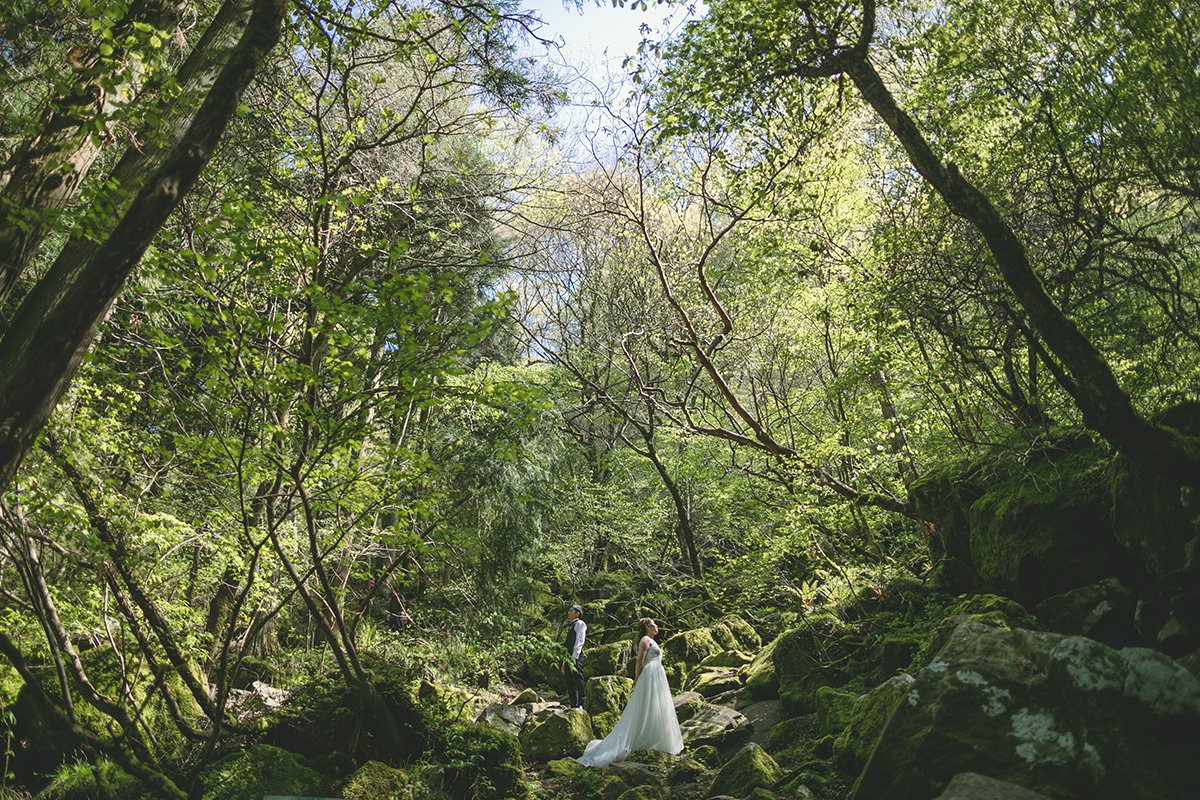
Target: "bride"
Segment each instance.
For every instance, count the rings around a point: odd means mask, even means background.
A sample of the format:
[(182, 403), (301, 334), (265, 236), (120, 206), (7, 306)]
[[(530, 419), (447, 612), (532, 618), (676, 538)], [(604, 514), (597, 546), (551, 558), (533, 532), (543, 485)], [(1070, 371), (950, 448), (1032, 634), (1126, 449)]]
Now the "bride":
[(577, 761), (586, 766), (601, 767), (624, 759), (631, 751), (643, 749), (659, 750), (671, 754), (677, 754), (683, 750), (683, 742), (666, 674), (662, 662), (662, 651), (652, 637), (658, 633), (658, 626), (652, 618), (642, 618), (638, 622), (636, 670), (630, 699), (617, 724), (604, 740), (592, 740)]

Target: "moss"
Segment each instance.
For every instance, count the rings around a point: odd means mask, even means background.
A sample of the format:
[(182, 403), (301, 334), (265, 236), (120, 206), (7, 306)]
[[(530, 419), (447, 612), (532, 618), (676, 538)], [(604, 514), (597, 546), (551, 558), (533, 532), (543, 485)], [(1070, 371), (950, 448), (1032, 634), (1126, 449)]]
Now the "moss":
[(589, 716), (583, 711), (561, 709), (550, 709), (532, 716), (520, 734), (520, 745), (529, 760), (542, 761), (568, 756), (575, 757), (581, 755), (587, 743), (595, 737)]
[(723, 651), (737, 650), (739, 647), (739, 643), (731, 628), (726, 623), (719, 623), (712, 626), (708, 629), (713, 640)]
[(588, 675), (595, 676), (611, 676), (624, 675), (626, 666), (629, 660), (632, 647), (631, 641), (625, 640), (603, 645), (599, 647), (589, 649), (586, 656), (585, 670)]
[(865, 763), (883, 732), (892, 714), (914, 682), (912, 676), (902, 675), (888, 680), (857, 701), (852, 711), (850, 723), (834, 743), (834, 754), (841, 767), (847, 771), (853, 771)]
[(365, 692), (346, 686), (337, 675), (322, 676), (299, 686), (291, 692), (284, 707), (262, 741), (311, 758), (342, 763), (347, 772), (354, 765), (374, 760), (397, 766), (408, 764), (436, 746), (440, 735), (448, 723), (433, 716), (434, 709), (421, 703), (416, 696), (418, 681), (410, 671), (391, 665), (374, 663), (371, 668), (375, 680)]
[(722, 650), (713, 637), (711, 630), (706, 628), (684, 631), (669, 638), (662, 645), (663, 651), (676, 661), (692, 665), (697, 664), (705, 658), (718, 653)]
[(620, 718), (622, 712), (616, 711), (609, 711), (591, 716), (591, 721), (593, 736), (597, 738), (602, 738), (608, 735), (616, 725)]
[(126, 773), (116, 764), (107, 760), (101, 760), (96, 763), (78, 762), (65, 765), (58, 770), (49, 784), (36, 796), (36, 800), (91, 800), (96, 797), (108, 800), (140, 800), (145, 794), (140, 782)]
[(555, 777), (560, 778), (568, 777), (581, 770), (588, 769), (573, 758), (555, 759), (547, 763), (546, 768), (547, 773)]
[(376, 761), (370, 761), (354, 772), (341, 788), (341, 797), (347, 800), (410, 800), (414, 795), (413, 779), (409, 773)]
[(950, 610), (946, 616), (934, 624), (931, 630), (924, 634), (924, 641), (911, 662), (913, 669), (922, 668), (928, 665), (947, 643), (954, 631), (962, 622), (973, 621), (996, 628), (1011, 630), (1017, 628), (1040, 630), (1040, 624), (1021, 605), (1008, 598), (992, 594), (979, 594), (968, 598)]
[(540, 702), (540, 699), (536, 691), (531, 688), (526, 688), (521, 692), (511, 701), (510, 705), (520, 705)]
[(636, 786), (628, 789), (620, 794), (617, 800), (661, 800), (665, 797), (663, 788), (658, 786)]
[(690, 756), (700, 763), (711, 769), (716, 769), (722, 766), (723, 760), (718, 750), (713, 745), (701, 745), (690, 749)]
[(861, 635), (834, 618), (813, 616), (802, 626), (781, 637), (774, 650), (774, 663), (779, 682), (779, 699), (794, 712), (809, 713), (815, 710), (816, 690), (822, 686), (842, 687), (852, 678), (855, 669), (860, 669), (863, 665), (855, 659), (862, 644)]
[(720, 769), (709, 791), (709, 796), (728, 795), (744, 797), (755, 788), (771, 786), (782, 777), (782, 770), (770, 755), (761, 747), (751, 744), (742, 749)]
[(743, 618), (736, 616), (731, 616), (722, 620), (722, 624), (731, 631), (736, 641), (736, 647), (728, 648), (752, 653), (762, 646), (762, 639), (752, 625)]
[(759, 651), (752, 662), (741, 670), (741, 676), (746, 690), (750, 696), (756, 699), (773, 699), (779, 696), (779, 683), (778, 674), (775, 667), (775, 652), (783, 636), (781, 636), (768, 644)]
[(12, 706), (15, 702), (24, 684), (24, 680), (13, 666), (5, 662), (0, 664), (0, 710)]
[(328, 789), (328, 779), (308, 767), (294, 754), (275, 747), (259, 744), (220, 760), (202, 770), (197, 779), (199, 800), (258, 800), (267, 795), (319, 796)]
[(795, 717), (780, 722), (771, 728), (768, 738), (768, 748), (774, 752), (780, 751), (797, 743), (812, 725), (808, 717)]
[(693, 757), (687, 757), (680, 760), (668, 773), (666, 781), (669, 786), (679, 786), (698, 783), (707, 779), (711, 772), (709, 768)]
[(844, 692), (828, 687), (819, 687), (816, 694), (816, 716), (818, 732), (822, 735), (839, 735), (850, 722), (857, 699), (857, 695), (848, 692)]
[(453, 725), (445, 737), (445, 749), (438, 755), (449, 763), (444, 772), (447, 784), (454, 798), (461, 800), (520, 800), (528, 796), (529, 790), (524, 777), (524, 763), (520, 744), (515, 736), (486, 726), (473, 724)]

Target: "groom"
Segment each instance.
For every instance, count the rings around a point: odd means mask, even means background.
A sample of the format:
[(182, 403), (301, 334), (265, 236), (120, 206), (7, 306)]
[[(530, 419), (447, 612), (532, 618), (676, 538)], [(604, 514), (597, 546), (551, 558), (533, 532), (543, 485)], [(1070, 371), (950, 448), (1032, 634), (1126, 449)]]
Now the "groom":
[(585, 680), (583, 672), (583, 664), (582, 651), (586, 636), (587, 625), (582, 619), (582, 608), (578, 605), (572, 605), (567, 612), (568, 627), (565, 642), (567, 657), (560, 670), (567, 675), (568, 705), (572, 708), (583, 709), (585, 697)]

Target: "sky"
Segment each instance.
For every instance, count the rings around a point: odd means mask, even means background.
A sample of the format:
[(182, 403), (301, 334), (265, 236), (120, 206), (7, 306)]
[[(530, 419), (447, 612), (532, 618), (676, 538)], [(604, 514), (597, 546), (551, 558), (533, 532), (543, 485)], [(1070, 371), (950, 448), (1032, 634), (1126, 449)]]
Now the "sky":
[(646, 10), (632, 7), (632, 1), (626, 3), (626, 7), (613, 7), (611, 0), (604, 0), (598, 5), (595, 0), (585, 0), (581, 11), (572, 4), (564, 8), (562, 0), (523, 0), (523, 6), (537, 12), (546, 23), (540, 33), (548, 38), (555, 37), (564, 45), (555, 59), (577, 67), (595, 79), (603, 75), (603, 65), (608, 64), (611, 71), (619, 71), (624, 56), (633, 54), (642, 38), (639, 27), (646, 23), (653, 31), (664, 30), (663, 19), (672, 15), (676, 21), (683, 19), (685, 13), (680, 6), (657, 5), (651, 0)]

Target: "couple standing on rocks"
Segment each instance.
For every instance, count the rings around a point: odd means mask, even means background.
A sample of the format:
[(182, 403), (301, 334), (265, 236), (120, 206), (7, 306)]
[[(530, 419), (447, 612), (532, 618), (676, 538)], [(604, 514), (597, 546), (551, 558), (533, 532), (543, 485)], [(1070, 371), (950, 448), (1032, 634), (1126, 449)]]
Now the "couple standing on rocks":
[[(662, 652), (654, 637), (660, 629), (652, 618), (640, 618), (637, 623), (635, 642), (636, 662), (632, 694), (616, 726), (604, 739), (591, 741), (578, 761), (586, 766), (604, 766), (622, 760), (633, 750), (650, 749), (677, 755), (683, 748), (682, 737), (662, 659)], [(567, 675), (568, 701), (572, 708), (582, 709), (585, 698), (585, 683), (582, 652), (587, 627), (582, 618), (582, 607), (573, 604), (567, 611), (568, 626), (565, 643), (567, 655), (562, 671)]]

